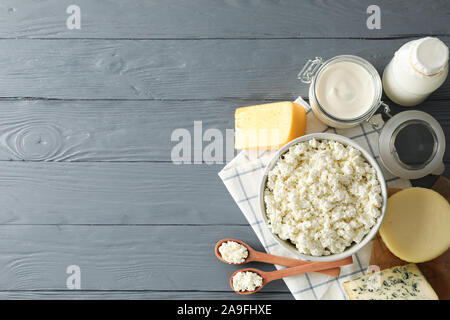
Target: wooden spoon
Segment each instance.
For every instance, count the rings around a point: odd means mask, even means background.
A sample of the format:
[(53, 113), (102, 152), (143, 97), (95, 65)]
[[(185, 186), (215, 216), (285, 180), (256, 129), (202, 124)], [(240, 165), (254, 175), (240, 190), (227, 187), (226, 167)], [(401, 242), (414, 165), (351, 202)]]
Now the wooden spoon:
[[(294, 267), (279, 270), (270, 272), (265, 272), (258, 269), (253, 268), (249, 268), (241, 269), (232, 274), (230, 278), (230, 285), (233, 290), (238, 294), (245, 295), (252, 294), (262, 289), (265, 285), (274, 280), (292, 276), (304, 273), (316, 271), (338, 267), (342, 265), (342, 260), (347, 260), (348, 263), (352, 263), (352, 256), (347, 258), (335, 261), (323, 262), (314, 262)], [(233, 277), (239, 272), (247, 272), (247, 271), (256, 273), (263, 278), (262, 285), (258, 287), (252, 291), (236, 291), (233, 286)]]
[[(226, 263), (229, 263), (223, 259), (219, 251), (219, 247), (225, 242), (230, 241), (236, 242), (246, 247), (248, 251), (248, 256), (242, 264), (254, 261), (269, 263), (289, 267), (293, 267), (301, 265), (306, 265), (311, 264), (311, 262), (269, 254), (263, 252), (257, 251), (252, 248), (247, 244), (239, 240), (235, 239), (222, 239), (216, 243), (215, 248), (215, 253), (218, 259)], [(335, 267), (333, 268), (323, 268), (318, 272), (331, 276), (338, 277), (340, 273), (340, 267)], [(349, 261), (348, 258), (339, 260), (341, 263), (339, 266), (348, 264), (352, 264), (351, 256)], [(325, 263), (323, 262), (317, 262), (320, 263)]]

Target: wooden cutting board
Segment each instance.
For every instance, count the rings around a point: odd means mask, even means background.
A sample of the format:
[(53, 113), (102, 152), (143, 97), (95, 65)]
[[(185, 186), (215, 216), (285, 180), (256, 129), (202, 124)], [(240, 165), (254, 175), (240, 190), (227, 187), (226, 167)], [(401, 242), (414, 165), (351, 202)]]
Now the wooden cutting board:
[[(433, 260), (423, 263), (418, 263), (417, 265), (436, 292), (438, 296), (441, 300), (450, 300), (450, 250), (447, 250), (444, 254)], [(373, 243), (373, 248), (370, 261), (370, 265), (377, 265), (382, 270), (396, 266), (408, 264), (408, 262), (402, 260), (393, 255), (385, 245), (378, 232)], [(450, 203), (450, 180), (444, 177), (439, 177), (432, 189), (443, 195)], [(401, 189), (390, 188), (388, 191), (388, 197), (401, 190)]]

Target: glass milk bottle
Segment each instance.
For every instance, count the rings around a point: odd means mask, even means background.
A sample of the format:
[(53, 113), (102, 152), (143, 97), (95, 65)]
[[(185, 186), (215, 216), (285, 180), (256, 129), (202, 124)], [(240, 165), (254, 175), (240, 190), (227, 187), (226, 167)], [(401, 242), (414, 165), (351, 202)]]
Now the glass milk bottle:
[(443, 84), (448, 74), (448, 70), (449, 48), (438, 38), (428, 37), (408, 42), (401, 47), (395, 54), (393, 58), (384, 70), (382, 82), (385, 93), (393, 102), (403, 106), (414, 106), (424, 101), (429, 95)]

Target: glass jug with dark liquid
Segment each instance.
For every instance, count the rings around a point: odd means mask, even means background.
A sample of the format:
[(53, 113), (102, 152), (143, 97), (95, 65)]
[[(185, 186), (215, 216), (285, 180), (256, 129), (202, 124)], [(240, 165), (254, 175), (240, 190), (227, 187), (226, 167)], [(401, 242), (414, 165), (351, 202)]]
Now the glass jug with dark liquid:
[(404, 178), (411, 179), (417, 179), (429, 174), (442, 174), (444, 170), (443, 157), (445, 149), (445, 136), (441, 127), (437, 121), (427, 113), (419, 111), (413, 110), (399, 113), (387, 121), (380, 133), (379, 143), (380, 157), (386, 169), (394, 175)]

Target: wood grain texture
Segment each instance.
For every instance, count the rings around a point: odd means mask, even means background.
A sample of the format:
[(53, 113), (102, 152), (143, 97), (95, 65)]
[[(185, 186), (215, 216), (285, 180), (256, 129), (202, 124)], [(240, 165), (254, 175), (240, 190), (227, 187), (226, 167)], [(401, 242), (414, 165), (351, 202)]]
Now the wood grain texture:
[(70, 163), (8, 162), (0, 162), (0, 204), (1, 210), (0, 223), (17, 224), (169, 224), (247, 224), (246, 220), (232, 200), (217, 173), (222, 166), (194, 165), (185, 165), (177, 166), (170, 163)]
[[(237, 107), (263, 103), (263, 100), (244, 100), (240, 99), (201, 101), (160, 101), (156, 100), (146, 101), (80, 101), (28, 100), (0, 100), (0, 160), (53, 161), (70, 161), (83, 162), (87, 161), (122, 162), (161, 161), (170, 162), (172, 149), (180, 140), (171, 141), (171, 136), (176, 128), (186, 128), (190, 133), (193, 142), (194, 136), (194, 121), (202, 121), (203, 134), (207, 129), (218, 129), (223, 137), (223, 150), (222, 163), (227, 162), (226, 143), (234, 145), (233, 141), (226, 141), (226, 129), (234, 129), (234, 112)], [(447, 101), (435, 101), (427, 100), (415, 109), (427, 112), (436, 118), (443, 128), (444, 132), (450, 132), (450, 111)], [(447, 152), (443, 160), (450, 163), (450, 139), (447, 139)], [(395, 113), (411, 109), (396, 106), (387, 100)], [(194, 148), (192, 144), (191, 163), (194, 159)], [(202, 145), (204, 149), (210, 142), (206, 141)], [(214, 159), (206, 157), (203, 161), (213, 161)]]
[[(171, 161), (171, 150), (180, 140), (176, 136), (172, 142), (172, 132), (178, 128), (189, 129), (193, 143), (194, 135), (194, 121), (202, 121), (203, 133), (210, 128), (219, 129), (223, 135), (223, 148), (225, 148), (226, 129), (234, 129), (234, 109), (241, 105), (258, 103), (258, 101), (132, 101), (65, 101), (43, 100), (0, 100), (0, 160), (55, 161)], [(220, 163), (226, 161), (226, 154), (224, 150)], [(192, 144), (191, 160), (192, 162), (195, 150)], [(233, 139), (230, 139), (231, 145), (230, 149), (234, 149)], [(205, 147), (210, 142), (204, 142)], [(205, 161), (212, 160), (206, 157)]]
[[(202, 120), (205, 128), (217, 128), (223, 132), (227, 128), (232, 128), (234, 105), (242, 105), (245, 101), (168, 102), (156, 101), (120, 101), (111, 106), (109, 101), (0, 101), (0, 160), (27, 160), (27, 161), (0, 161), (0, 204), (4, 209), (0, 217), (0, 223), (21, 224), (246, 224), (245, 220), (237, 208), (217, 175), (223, 165), (175, 165), (170, 162), (170, 150), (177, 142), (170, 142), (170, 132), (177, 127), (185, 127), (192, 131), (193, 120)], [(431, 101), (425, 103), (422, 109), (436, 116), (446, 131), (450, 130), (450, 115), (445, 101)], [(130, 163), (126, 161), (165, 161), (168, 163)], [(446, 176), (450, 173), (449, 150), (445, 157), (447, 165)], [(53, 161), (64, 162), (53, 165), (42, 161)], [(419, 186), (422, 180), (416, 180), (414, 184)], [(98, 161), (115, 162), (119, 163), (102, 163)], [(77, 161), (72, 164), (65, 161)]]
[[(203, 120), (203, 128), (233, 129), (233, 110), (238, 106), (307, 96), (307, 88), (296, 80), (297, 73), (307, 59), (320, 55), (327, 59), (339, 54), (356, 54), (368, 59), (381, 72), (400, 45), (416, 36), (437, 35), (450, 45), (449, 2), (445, 0), (427, 1), (377, 1), (382, 11), (382, 30), (368, 30), (365, 26), (369, 0), (308, 1), (238, 0), (211, 1), (207, 0), (179, 1), (76, 0), (82, 11), (82, 30), (68, 30), (65, 23), (67, 6), (74, 3), (68, 0), (2, 0), (0, 6), (0, 161), (0, 207), (0, 299), (123, 299), (236, 299), (228, 285), (228, 276), (237, 268), (218, 262), (213, 255), (213, 245), (219, 238), (236, 237), (261, 250), (259, 242), (216, 174), (223, 165), (174, 165), (170, 163), (171, 133), (174, 128), (192, 129), (194, 120)], [(448, 80), (421, 108), (438, 119), (446, 132), (450, 130), (449, 98), (450, 88)], [(83, 291), (67, 291), (65, 268), (71, 264), (81, 265)], [(272, 284), (252, 299), (293, 299), (282, 281)], [(447, 152), (446, 176), (450, 176), (450, 160)], [(415, 181), (430, 186), (429, 178)], [(255, 264), (259, 268), (274, 268)]]
[(125, 2), (121, 0), (96, 1), (84, 0), (77, 0), (76, 4), (81, 8), (82, 20), (81, 30), (68, 30), (65, 23), (67, 17), (66, 8), (75, 2), (69, 0), (25, 1), (3, 0), (0, 6), (0, 37), (15, 38), (154, 38), (259, 38), (282, 37), (371, 37), (371, 38), (434, 34), (450, 34), (447, 14), (450, 9), (449, 1), (441, 0), (434, 0), (431, 5), (428, 1), (376, 1), (381, 9), (381, 30), (369, 30), (366, 26), (367, 15), (366, 10), (374, 1), (364, 0), (315, 1), (231, 0), (220, 1), (200, 0), (186, 2), (178, 0)]
[(247, 225), (246, 220), (228, 193), (217, 173), (221, 169), (222, 165), (174, 165), (170, 163), (102, 163), (98, 162), (68, 163), (57, 163), (5, 161), (0, 163), (0, 208), (1, 206), (0, 224), (45, 224), (68, 225), (76, 224), (101, 225), (131, 225), (140, 224), (163, 225), (168, 224), (209, 225)]
[[(248, 226), (190, 226), (113, 226), (21, 226), (1, 225), (0, 230), (0, 267), (2, 271), (0, 275), (0, 287), (4, 290), (66, 290), (66, 268), (70, 265), (78, 265), (81, 270), (81, 290), (142, 290), (197, 291), (205, 290), (230, 292), (229, 277), (238, 267), (220, 262), (214, 255), (214, 245), (217, 240), (228, 236), (241, 239), (258, 249), (262, 249), (252, 229)], [(284, 282), (276, 281), (267, 286), (266, 290), (272, 292), (288, 292)], [(252, 263), (248, 265), (266, 270), (274, 270), (273, 265)]]
[(9, 290), (5, 291), (0, 291), (0, 301), (5, 299), (12, 300), (22, 299), (29, 300), (29, 299), (36, 300), (64, 300), (68, 299), (83, 300), (125, 300), (129, 299), (138, 300), (183, 300), (190, 299), (195, 300), (199, 299), (204, 300), (259, 300), (295, 300), (290, 292), (276, 292), (265, 290), (258, 293), (257, 297), (253, 296), (243, 296), (237, 297), (234, 292), (206, 291), (195, 291), (189, 290), (183, 291), (161, 290), (141, 290), (117, 291), (107, 290), (103, 291), (87, 290), (63, 290), (59, 291), (55, 290), (43, 291), (17, 290)]
[[(248, 99), (293, 99), (300, 95), (307, 96), (307, 86), (301, 84), (296, 78), (299, 71), (307, 60), (319, 55), (328, 58), (341, 54), (355, 54), (367, 59), (381, 72), (396, 51), (407, 40), (403, 39), (381, 40), (337, 39), (294, 39), (290, 40), (190, 40), (177, 41), (143, 40), (71, 40), (53, 41), (31, 40), (0, 40), (0, 97), (33, 97), (67, 99), (221, 99), (229, 98)], [(450, 99), (450, 87), (447, 83), (431, 95), (429, 99)], [(449, 46), (450, 37), (440, 37)]]

